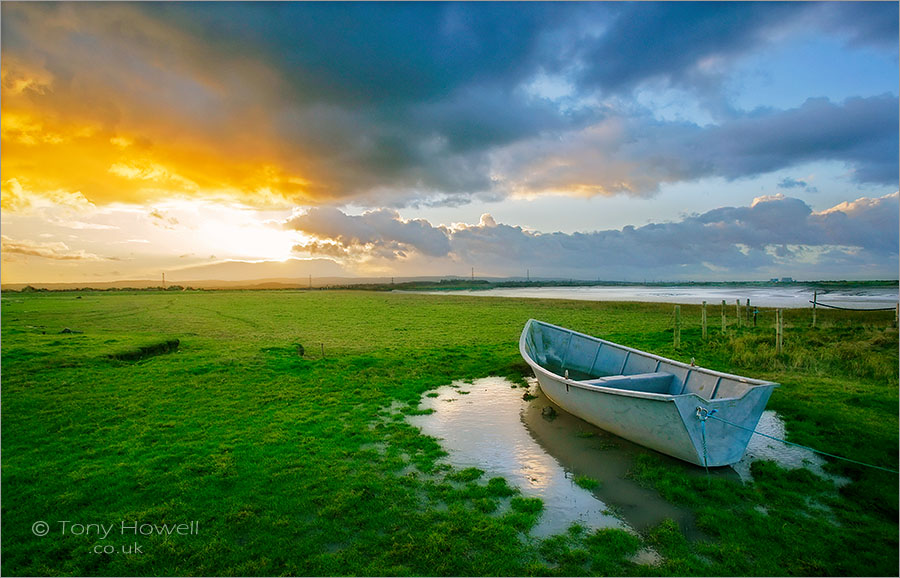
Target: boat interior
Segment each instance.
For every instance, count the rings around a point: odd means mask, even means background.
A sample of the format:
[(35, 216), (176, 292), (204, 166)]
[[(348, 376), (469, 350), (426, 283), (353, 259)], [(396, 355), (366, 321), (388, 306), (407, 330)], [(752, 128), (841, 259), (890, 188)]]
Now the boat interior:
[(618, 389), (671, 395), (696, 394), (708, 400), (739, 397), (756, 384), (752, 380), (721, 374), (717, 372), (672, 361), (603, 340), (574, 333), (562, 328), (533, 320), (525, 337), (525, 344), (532, 359), (544, 368), (559, 376), (587, 384)]

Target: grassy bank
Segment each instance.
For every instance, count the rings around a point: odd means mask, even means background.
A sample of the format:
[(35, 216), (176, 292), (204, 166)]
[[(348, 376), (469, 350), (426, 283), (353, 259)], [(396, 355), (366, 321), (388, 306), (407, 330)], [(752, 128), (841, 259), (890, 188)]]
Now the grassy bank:
[[(682, 306), (682, 346), (672, 350), (672, 306), (339, 291), (83, 293), (4, 294), (2, 309), (2, 570), (3, 574), (146, 575), (530, 575), (534, 574), (897, 575), (897, 476), (835, 461), (830, 467), (854, 481), (839, 489), (803, 470), (787, 472), (771, 464), (756, 464), (753, 485), (681, 475), (663, 468), (652, 453), (641, 457), (632, 475), (672, 501), (692, 507), (707, 540), (688, 542), (674, 524), (664, 523), (639, 538), (613, 529), (594, 533), (573, 526), (569, 533), (540, 542), (525, 536), (540, 514), (540, 503), (522, 497), (501, 478), (485, 479), (478, 471), (454, 471), (442, 464), (441, 446), (404, 422), (425, 392), (451, 380), (503, 375), (519, 380), (527, 371), (515, 344), (525, 320), (533, 317), (686, 361), (783, 383), (768, 405), (785, 415), (791, 440), (881, 466), (897, 469), (898, 339), (892, 313), (819, 311), (817, 328), (809, 327), (810, 311), (786, 311), (785, 352), (775, 355), (772, 311), (761, 310), (758, 327), (711, 331), (708, 341), (700, 338), (699, 307)], [(659, 566), (640, 566), (631, 556), (647, 545), (663, 556)], [(196, 522), (197, 533), (169, 535), (153, 526)], [(147, 536), (122, 529), (121, 521), (150, 526)], [(36, 521), (48, 522), (47, 535), (35, 535)], [(102, 540), (101, 525), (116, 527)]]

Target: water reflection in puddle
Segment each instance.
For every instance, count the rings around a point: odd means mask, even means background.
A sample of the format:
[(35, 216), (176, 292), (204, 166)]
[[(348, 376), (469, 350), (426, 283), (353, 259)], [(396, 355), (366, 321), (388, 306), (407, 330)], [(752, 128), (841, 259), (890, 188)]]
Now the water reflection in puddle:
[[(502, 476), (528, 496), (542, 498), (544, 510), (538, 525), (531, 533), (540, 537), (561, 533), (576, 521), (587, 528), (629, 527), (642, 531), (668, 518), (676, 521), (688, 537), (698, 537), (692, 514), (665, 501), (654, 491), (639, 485), (626, 477), (637, 453), (656, 453), (605, 432), (557, 408), (543, 394), (532, 379), (530, 393), (537, 396), (528, 402), (522, 398), (526, 388), (515, 388), (505, 378), (484, 378), (471, 383), (458, 382), (435, 390), (437, 397), (424, 397), (420, 407), (435, 410), (431, 415), (408, 416), (407, 420), (428, 435), (438, 438), (449, 455), (448, 461), (457, 468), (476, 467), (486, 472), (487, 477)], [(750, 463), (755, 459), (774, 459), (785, 467), (820, 466), (823, 461), (809, 451), (788, 446), (754, 435), (745, 458), (733, 468), (711, 469), (711, 475), (750, 479)], [(783, 438), (784, 426), (773, 412), (766, 411), (760, 423), (760, 432)], [(696, 475), (705, 475), (704, 470), (661, 455), (668, 465)], [(590, 491), (575, 484), (574, 476), (586, 476), (601, 483)], [(544, 415), (544, 408), (555, 407), (554, 416)]]
[[(458, 389), (450, 386), (437, 389), (438, 397), (424, 399), (420, 407), (434, 409), (435, 413), (423, 416), (409, 416), (409, 422), (422, 428), (424, 433), (441, 439), (445, 450), (449, 452), (449, 461), (458, 468), (476, 467), (485, 471), (488, 477), (503, 476), (527, 496), (540, 497), (544, 502), (544, 510), (538, 525), (532, 532), (539, 537), (564, 532), (574, 521), (591, 528), (622, 527), (622, 523), (613, 516), (604, 513), (606, 506), (589, 492), (574, 484), (568, 471), (561, 467), (558, 461), (543, 449), (523, 425), (521, 416), (523, 409), (534, 405), (523, 400), (524, 389), (513, 389), (510, 382), (502, 378), (484, 378), (471, 384), (457, 383)], [(542, 408), (535, 406), (539, 414)]]

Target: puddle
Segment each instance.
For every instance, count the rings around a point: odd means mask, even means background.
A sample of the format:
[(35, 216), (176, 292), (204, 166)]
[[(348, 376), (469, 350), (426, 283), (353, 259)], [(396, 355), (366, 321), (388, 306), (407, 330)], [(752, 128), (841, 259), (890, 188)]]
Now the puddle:
[[(631, 460), (628, 451), (610, 445), (624, 442), (558, 409), (552, 418), (542, 414), (543, 408), (551, 404), (535, 385), (529, 390), (538, 397), (527, 402), (523, 398), (526, 388), (511, 388), (512, 383), (503, 378), (484, 378), (469, 384), (458, 382), (436, 390), (438, 397), (424, 397), (420, 407), (435, 409), (434, 414), (408, 417), (409, 423), (419, 427), (428, 435), (438, 438), (449, 454), (448, 461), (457, 468), (478, 467), (486, 472), (486, 477), (503, 476), (526, 496), (542, 498), (545, 510), (531, 534), (541, 537), (562, 533), (574, 522), (593, 529), (610, 527), (644, 529), (671, 517), (689, 532), (693, 527), (691, 515), (662, 500), (657, 494), (624, 478)], [(589, 491), (575, 484), (575, 475), (589, 477), (601, 483)], [(603, 460), (598, 459), (598, 450), (602, 451)]]
[(459, 468), (476, 467), (485, 471), (488, 477), (503, 476), (526, 496), (542, 498), (545, 508), (532, 534), (542, 537), (564, 532), (573, 523), (577, 522), (589, 528), (624, 527), (619, 519), (605, 512), (608, 508), (590, 492), (574, 484), (571, 474), (561, 467), (558, 461), (541, 447), (523, 425), (521, 415), (524, 408), (533, 405), (523, 400), (524, 388), (511, 388), (512, 383), (503, 378), (484, 378), (469, 384), (457, 382), (458, 388), (446, 386), (437, 390), (438, 397), (424, 397), (420, 407), (434, 409), (435, 413), (423, 416), (408, 416), (408, 421), (429, 435), (440, 438), (452, 464)]
[[(658, 524), (668, 518), (677, 522), (687, 537), (699, 537), (691, 512), (663, 500), (656, 491), (642, 486), (627, 477), (637, 453), (656, 453), (604, 431), (566, 412), (549, 400), (532, 379), (530, 391), (536, 398), (527, 403), (519, 397), (521, 417), (520, 423), (545, 452), (552, 456), (558, 467), (566, 471), (570, 479), (576, 475), (589, 477), (601, 483), (591, 491), (594, 498), (604, 503), (634, 529), (642, 531)], [(673, 467), (691, 470), (697, 469), (672, 458), (661, 456)], [(550, 419), (542, 413), (547, 406), (555, 408), (555, 415)]]
[[(467, 383), (459, 382), (435, 390), (436, 397), (424, 396), (419, 408), (435, 410), (431, 415), (407, 416), (407, 421), (429, 435), (440, 439), (451, 464), (458, 468), (476, 467), (486, 472), (486, 477), (503, 476), (526, 496), (542, 498), (545, 510), (531, 534), (541, 537), (562, 533), (574, 522), (593, 529), (613, 527), (643, 531), (667, 519), (675, 520), (689, 539), (703, 537), (695, 527), (692, 513), (663, 500), (655, 491), (641, 486), (627, 477), (635, 456), (641, 453), (657, 453), (606, 432), (560, 409), (545, 397), (532, 378), (528, 391), (536, 398), (529, 401), (523, 399), (526, 388), (515, 388), (504, 378), (490, 377)], [(744, 459), (732, 468), (716, 468), (709, 471), (711, 475), (750, 481), (750, 463), (756, 459), (773, 459), (785, 468), (808, 467), (821, 475), (823, 460), (809, 451), (754, 435)], [(760, 422), (759, 430), (775, 437), (784, 437), (784, 425), (773, 411), (765, 411)], [(668, 467), (679, 468), (692, 475), (705, 475), (705, 470), (666, 456), (661, 456)], [(585, 476), (600, 483), (589, 491), (574, 483), (575, 476)], [(546, 415), (547, 406), (555, 408), (555, 415)]]

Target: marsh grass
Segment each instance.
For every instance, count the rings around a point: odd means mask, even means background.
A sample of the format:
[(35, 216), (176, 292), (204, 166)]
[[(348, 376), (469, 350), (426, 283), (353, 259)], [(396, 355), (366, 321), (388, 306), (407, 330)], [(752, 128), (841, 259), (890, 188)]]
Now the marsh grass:
[[(618, 530), (591, 531), (575, 526), (563, 535), (540, 541), (526, 536), (540, 516), (539, 501), (524, 498), (502, 478), (484, 479), (483, 471), (451, 469), (440, 444), (407, 423), (404, 416), (419, 413), (422, 395), (452, 381), (500, 375), (524, 386), (528, 369), (515, 346), (523, 324), (531, 317), (705, 366), (781, 382), (769, 405), (785, 416), (790, 440), (879, 465), (897, 468), (897, 336), (892, 313), (819, 312), (819, 328), (808, 328), (808, 312), (788, 312), (784, 355), (768, 351), (775, 332), (766, 326), (736, 329), (700, 340), (699, 307), (682, 306), (682, 347), (672, 349), (671, 305), (574, 302), (336, 291), (37, 293), (2, 299), (3, 437), (2, 572), (8, 575), (400, 575), (897, 574), (897, 477), (834, 461), (828, 466), (854, 480), (840, 490), (802, 470), (789, 472), (767, 463), (756, 463), (752, 485), (684, 475), (665, 469), (651, 454), (640, 458), (632, 475), (670, 500), (691, 507), (709, 540), (688, 541), (674, 523), (664, 523), (640, 537)], [(199, 536), (140, 536), (141, 556), (89, 554), (96, 537), (60, 534), (58, 520), (109, 524), (124, 520), (161, 524), (199, 521)], [(180, 345), (165, 353), (122, 361), (111, 357), (177, 339)], [(648, 545), (663, 555), (659, 567), (637, 566), (630, 557)], [(36, 537), (31, 525), (41, 519), (51, 524), (51, 534)], [(68, 326), (83, 333), (58, 333)]]
[(601, 482), (588, 476), (580, 475), (574, 475), (573, 482), (580, 487), (589, 491), (601, 487)]

